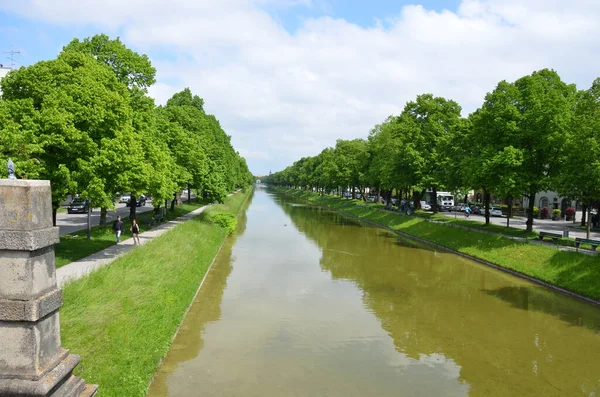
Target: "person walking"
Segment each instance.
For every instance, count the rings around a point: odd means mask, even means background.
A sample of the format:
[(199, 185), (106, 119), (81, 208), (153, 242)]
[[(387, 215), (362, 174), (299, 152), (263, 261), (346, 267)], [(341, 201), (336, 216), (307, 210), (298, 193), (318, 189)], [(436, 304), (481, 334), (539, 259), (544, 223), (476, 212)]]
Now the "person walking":
[(120, 237), (123, 230), (123, 223), (121, 220), (121, 216), (117, 216), (117, 220), (113, 223), (113, 231), (115, 232), (116, 236), (116, 241), (117, 245), (120, 244)]
[(139, 226), (137, 223), (136, 219), (133, 219), (132, 221), (132, 225), (130, 229), (133, 235), (134, 245), (140, 245), (139, 232)]

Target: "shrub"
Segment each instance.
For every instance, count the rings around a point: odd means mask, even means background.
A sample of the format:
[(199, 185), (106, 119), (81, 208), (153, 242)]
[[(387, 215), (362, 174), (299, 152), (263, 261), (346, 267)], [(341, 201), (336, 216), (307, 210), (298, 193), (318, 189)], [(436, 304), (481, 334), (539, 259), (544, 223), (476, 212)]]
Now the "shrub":
[(555, 218), (559, 218), (561, 214), (561, 210), (559, 209), (554, 209), (552, 213), (552, 216)]
[(565, 215), (569, 217), (573, 217), (575, 214), (575, 208), (570, 207), (566, 209), (565, 214)]
[(533, 216), (537, 218), (539, 215), (540, 209), (536, 206), (534, 206), (533, 211)]
[(543, 219), (547, 219), (549, 214), (549, 208), (547, 207), (543, 207), (540, 212), (542, 220)]
[(228, 234), (232, 233), (236, 230), (237, 224), (237, 218), (233, 214), (229, 213), (221, 212), (211, 214), (210, 218), (213, 223), (227, 230)]

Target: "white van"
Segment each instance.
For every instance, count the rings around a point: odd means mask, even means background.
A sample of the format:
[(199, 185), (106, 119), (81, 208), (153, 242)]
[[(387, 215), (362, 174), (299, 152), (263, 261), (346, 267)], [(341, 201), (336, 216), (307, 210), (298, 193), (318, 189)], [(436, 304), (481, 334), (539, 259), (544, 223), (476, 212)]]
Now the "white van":
[(451, 193), (447, 192), (437, 192), (437, 197), (438, 205), (440, 210), (452, 211), (454, 208), (454, 197)]

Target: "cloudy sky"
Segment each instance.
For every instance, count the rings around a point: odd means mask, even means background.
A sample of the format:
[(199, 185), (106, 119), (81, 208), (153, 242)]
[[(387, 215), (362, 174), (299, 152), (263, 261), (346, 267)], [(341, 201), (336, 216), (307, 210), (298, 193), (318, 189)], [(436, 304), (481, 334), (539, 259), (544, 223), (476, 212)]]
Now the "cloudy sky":
[[(479, 107), (486, 92), (491, 91), (499, 80), (512, 80), (541, 68), (553, 68), (568, 82), (586, 89), (600, 73), (600, 0), (213, 0), (0, 0), (0, 51), (21, 51), (16, 58), (21, 66), (52, 58), (73, 38), (102, 33), (121, 38), (129, 47), (149, 55), (158, 70), (158, 83), (149, 90), (159, 104), (184, 87), (189, 87), (205, 100), (207, 111), (216, 115), (238, 151), (246, 157), (253, 173), (263, 174), (280, 169), (303, 156), (314, 155), (340, 138), (366, 137), (373, 125), (401, 111), (406, 101), (422, 93), (431, 93), (456, 100), (461, 104), (465, 115)], [(0, 63), (10, 64), (4, 53)]]

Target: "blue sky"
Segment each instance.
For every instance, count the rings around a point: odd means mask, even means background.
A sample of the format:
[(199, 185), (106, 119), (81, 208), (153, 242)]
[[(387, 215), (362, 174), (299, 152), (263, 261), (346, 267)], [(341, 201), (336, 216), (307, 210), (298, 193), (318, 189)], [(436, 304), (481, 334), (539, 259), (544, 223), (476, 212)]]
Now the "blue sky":
[[(0, 63), (10, 67), (11, 61), (7, 58), (11, 55), (4, 53), (13, 50), (21, 52), (13, 57), (18, 62), (16, 66), (26, 66), (41, 60), (53, 59), (62, 47), (75, 37), (82, 38), (98, 33), (106, 33), (112, 36), (123, 35), (123, 30), (73, 24), (67, 26), (48, 22), (38, 18), (28, 18), (11, 11), (3, 10), (0, 3)], [(285, 29), (292, 34), (301, 28), (306, 19), (326, 16), (338, 19), (342, 19), (362, 27), (373, 27), (379, 20), (385, 27), (389, 19), (398, 16), (403, 6), (413, 4), (419, 4), (428, 9), (437, 11), (448, 10), (455, 11), (460, 1), (456, 0), (423, 0), (419, 1), (391, 0), (376, 0), (372, 1), (356, 0), (313, 0), (310, 5), (300, 4), (294, 6), (284, 5), (272, 5), (264, 8), (273, 18), (280, 22)], [(170, 59), (173, 55), (163, 49), (149, 52), (155, 59)]]
[[(391, 115), (400, 113), (406, 103), (420, 94), (429, 93), (458, 101), (466, 115), (481, 106), (485, 96), (502, 80), (512, 81), (542, 68), (555, 69), (565, 81), (586, 89), (600, 74), (600, 0), (418, 0), (410, 1), (322, 0), (83, 0), (0, 0), (0, 51), (19, 50), (18, 66), (54, 58), (64, 45), (76, 37), (83, 38), (98, 33), (119, 36), (128, 47), (149, 55), (157, 71), (157, 83), (148, 90), (159, 105), (186, 86), (204, 99), (206, 110), (217, 117), (238, 151), (245, 156), (252, 171), (261, 174), (279, 170), (302, 157), (315, 155), (338, 139), (366, 138), (373, 127)], [(1, 53), (0, 63), (8, 64), (7, 54)]]

